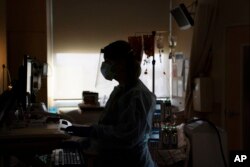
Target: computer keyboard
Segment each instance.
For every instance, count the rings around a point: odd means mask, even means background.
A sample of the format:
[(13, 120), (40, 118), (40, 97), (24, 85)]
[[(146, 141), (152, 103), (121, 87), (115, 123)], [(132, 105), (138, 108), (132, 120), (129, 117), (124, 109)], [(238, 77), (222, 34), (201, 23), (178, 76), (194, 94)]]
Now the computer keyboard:
[(52, 151), (51, 160), (51, 166), (59, 167), (63, 166), (64, 167), (70, 167), (74, 166), (79, 167), (84, 167), (84, 161), (82, 153), (77, 149), (68, 148), (65, 148), (61, 149), (56, 149)]

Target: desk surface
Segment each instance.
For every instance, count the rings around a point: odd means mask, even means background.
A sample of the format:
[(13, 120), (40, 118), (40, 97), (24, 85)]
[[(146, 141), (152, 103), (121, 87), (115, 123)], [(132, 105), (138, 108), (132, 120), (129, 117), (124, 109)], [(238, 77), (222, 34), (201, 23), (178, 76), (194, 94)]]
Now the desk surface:
[(37, 138), (35, 137), (42, 138), (54, 138), (52, 137), (61, 138), (67, 138), (68, 135), (67, 135), (61, 131), (58, 130), (58, 124), (45, 124), (43, 125), (33, 125), (35, 126), (29, 125), (28, 127), (11, 129), (9, 130), (2, 131), (0, 135), (0, 141), (5, 139), (9, 139), (13, 138), (17, 139), (28, 138)]
[(58, 130), (58, 125), (56, 124), (47, 124), (43, 125), (34, 125), (36, 126), (29, 125), (28, 127), (1, 131), (0, 134), (0, 152), (3, 153), (9, 153), (13, 152), (20, 153), (28, 153), (35, 152), (39, 153), (40, 152), (50, 151), (55, 148), (58, 147), (61, 142), (65, 139), (69, 138), (70, 136)]

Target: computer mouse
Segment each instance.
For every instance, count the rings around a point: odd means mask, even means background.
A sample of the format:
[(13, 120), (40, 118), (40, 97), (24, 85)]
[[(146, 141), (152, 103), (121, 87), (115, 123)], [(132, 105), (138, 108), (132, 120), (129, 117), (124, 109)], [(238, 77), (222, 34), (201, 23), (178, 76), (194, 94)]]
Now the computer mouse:
[(72, 123), (64, 119), (60, 119), (59, 122), (59, 130), (65, 130), (68, 126), (72, 126)]

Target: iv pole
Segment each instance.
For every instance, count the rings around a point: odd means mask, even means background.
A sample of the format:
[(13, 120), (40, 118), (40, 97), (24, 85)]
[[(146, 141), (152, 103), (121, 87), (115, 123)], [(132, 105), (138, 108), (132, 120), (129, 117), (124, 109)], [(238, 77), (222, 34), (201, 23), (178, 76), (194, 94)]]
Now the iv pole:
[[(170, 13), (169, 15), (169, 34), (170, 40), (172, 37), (172, 18)], [(172, 9), (172, 0), (168, 1), (170, 2), (169, 7), (169, 11), (173, 10)]]
[[(155, 61), (156, 63), (155, 58), (155, 54), (153, 53), (152, 68), (152, 92), (155, 93)], [(172, 18), (170, 13), (169, 18), (169, 41), (171, 46), (174, 46), (174, 40), (171, 38), (173, 38), (172, 35)], [(169, 11), (173, 10), (172, 9), (172, 0), (170, 0), (169, 3), (170, 3), (169, 6)], [(153, 31), (152, 34), (155, 40), (156, 31)], [(171, 47), (171, 51), (172, 53), (172, 49)]]
[[(155, 54), (153, 53), (152, 68), (152, 92), (155, 93), (155, 61), (156, 63), (155, 58)], [(156, 33), (154, 30), (152, 33), (154, 39), (155, 41), (155, 37)]]
[[(152, 31), (153, 41), (154, 39), (153, 43), (153, 47), (152, 45), (153, 49), (153, 54), (151, 55), (149, 55), (153, 57), (152, 64), (152, 93), (155, 93), (155, 62), (156, 64), (155, 57), (155, 50), (154, 52), (155, 48), (155, 37), (157, 34), (157, 32), (160, 32), (165, 33), (165, 31)], [(140, 33), (143, 34), (147, 34), (145, 33), (149, 34), (146, 32), (136, 32), (136, 34)]]

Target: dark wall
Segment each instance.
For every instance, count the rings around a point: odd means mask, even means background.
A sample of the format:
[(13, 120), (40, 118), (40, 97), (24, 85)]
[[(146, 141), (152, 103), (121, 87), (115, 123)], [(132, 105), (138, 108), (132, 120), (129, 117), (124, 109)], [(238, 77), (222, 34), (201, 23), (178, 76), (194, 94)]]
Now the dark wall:
[[(40, 0), (7, 0), (6, 3), (6, 16), (7, 16), (6, 20), (7, 30), (7, 58), (9, 70), (11, 75), (13, 79), (18, 79), (18, 67), (22, 64), (24, 55), (28, 54), (32, 57), (42, 62), (47, 62), (47, 51), (46, 18), (46, 0)], [(37, 93), (37, 100), (47, 102), (47, 80), (43, 78), (42, 82), (42, 86), (41, 90)]]
[(0, 66), (1, 70), (0, 77), (0, 94), (6, 89), (7, 85), (7, 75), (5, 75), (4, 80), (5, 82), (3, 86), (3, 82), (2, 65), (4, 64), (6, 65), (7, 60), (6, 55), (7, 57), (6, 50), (6, 11), (6, 0), (0, 0)]

